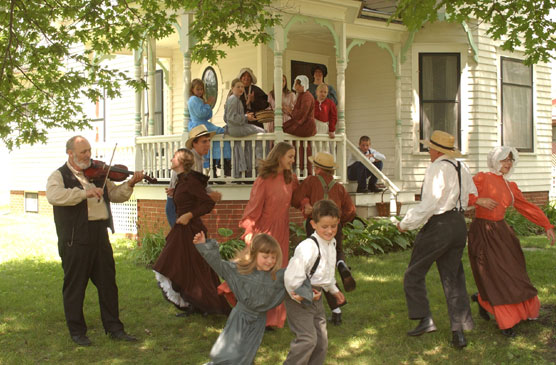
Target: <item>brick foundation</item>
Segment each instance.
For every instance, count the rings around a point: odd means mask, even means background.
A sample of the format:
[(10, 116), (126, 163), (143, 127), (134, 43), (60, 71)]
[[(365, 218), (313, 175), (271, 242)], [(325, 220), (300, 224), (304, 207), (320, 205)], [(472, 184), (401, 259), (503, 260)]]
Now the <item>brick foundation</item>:
[[(24, 204), (25, 191), (12, 190), (10, 193), (10, 214), (21, 214), (25, 213), (25, 202)], [(47, 200), (45, 191), (38, 191), (38, 214), (42, 215), (51, 216), (53, 215), (53, 211), (52, 206)]]
[[(242, 231), (238, 226), (248, 201), (238, 200), (236, 201), (221, 201), (216, 204), (212, 212), (202, 217), (203, 222), (207, 228), (209, 237), (213, 237), (220, 241), (223, 238), (217, 234), (218, 228), (230, 228), (234, 233), (231, 238), (239, 237)], [(162, 232), (166, 235), (170, 229), (166, 219), (165, 208), (166, 200), (137, 200), (138, 220), (137, 219), (138, 230), (138, 236), (140, 237), (148, 232)], [(304, 220), (300, 211), (290, 207), (290, 221), (302, 226)]]

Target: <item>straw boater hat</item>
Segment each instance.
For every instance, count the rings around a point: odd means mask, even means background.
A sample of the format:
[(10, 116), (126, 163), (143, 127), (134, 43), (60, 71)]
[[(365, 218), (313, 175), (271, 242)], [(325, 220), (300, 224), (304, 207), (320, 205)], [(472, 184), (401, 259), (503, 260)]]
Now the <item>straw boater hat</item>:
[(189, 137), (185, 144), (188, 149), (192, 149), (193, 141), (196, 138), (207, 135), (211, 138), (217, 133), (215, 132), (209, 132), (206, 127), (205, 125), (199, 125), (195, 127), (189, 132)]
[(331, 154), (324, 152), (318, 152), (315, 157), (311, 156), (308, 157), (308, 160), (315, 165), (320, 168), (326, 169), (329, 170), (334, 170), (337, 166), (338, 165), (334, 162), (334, 158)]
[(257, 83), (257, 79), (252, 70), (253, 69), (247, 68), (242, 68), (239, 73), (237, 78), (240, 79), (241, 79), (242, 75), (247, 72), (251, 76), (252, 80), (252, 84), (256, 84)]
[(421, 140), (421, 143), (426, 147), (431, 148), (435, 150), (443, 153), (451, 157), (462, 157), (461, 152), (454, 147), (455, 142), (455, 138), (450, 134), (443, 131), (436, 130), (432, 134), (430, 140)]

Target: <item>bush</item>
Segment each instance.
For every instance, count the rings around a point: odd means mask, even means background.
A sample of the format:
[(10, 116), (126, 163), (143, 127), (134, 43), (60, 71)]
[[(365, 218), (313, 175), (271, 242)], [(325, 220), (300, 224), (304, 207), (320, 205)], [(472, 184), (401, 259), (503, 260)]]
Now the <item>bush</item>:
[[(229, 239), (219, 244), (219, 250), (221, 257), (225, 260), (229, 260), (235, 256), (237, 252), (242, 250), (245, 246), (245, 242), (242, 240), (237, 238), (235, 239)], [(232, 236), (233, 232), (231, 229), (225, 228), (219, 228), (217, 233), (221, 236), (226, 238)]]
[(395, 224), (388, 219), (380, 218), (371, 218), (367, 220), (358, 217), (357, 219), (343, 227), (343, 233), (344, 237), (343, 244), (343, 249), (346, 254), (359, 255), (372, 255), (403, 250), (410, 248), (416, 236), (416, 231), (399, 232)]
[(131, 259), (137, 264), (146, 265), (144, 266), (150, 267), (152, 266), (162, 251), (166, 243), (165, 234), (161, 231), (157, 233), (147, 233), (142, 237), (140, 246), (138, 246), (130, 252)]
[(290, 231), (289, 242), (289, 257), (292, 257), (295, 251), (295, 249), (299, 243), (307, 238), (305, 227), (302, 225), (298, 225), (290, 221), (289, 226)]
[(556, 201), (552, 201), (548, 203), (542, 208), (545, 214), (548, 218), (550, 222), (553, 226), (556, 222)]
[(516, 210), (512, 207), (509, 207), (506, 211), (505, 218), (504, 218), (509, 226), (512, 227), (516, 235), (521, 236), (529, 236), (541, 234), (544, 232), (544, 229), (531, 222), (528, 220)]

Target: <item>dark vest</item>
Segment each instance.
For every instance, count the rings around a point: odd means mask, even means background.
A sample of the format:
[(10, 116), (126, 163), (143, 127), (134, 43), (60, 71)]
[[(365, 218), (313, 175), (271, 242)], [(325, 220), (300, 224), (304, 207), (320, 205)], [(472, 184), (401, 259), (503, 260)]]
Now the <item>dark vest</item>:
[[(74, 206), (53, 206), (54, 217), (58, 239), (58, 244), (71, 246), (76, 243), (86, 244), (88, 235), (88, 218), (87, 199)], [(65, 188), (78, 188), (83, 189), (82, 185), (66, 164), (65, 164), (58, 169), (62, 176)], [(109, 200), (104, 198), (109, 214), (108, 226), (114, 232), (113, 222)], [(104, 197), (109, 197), (106, 186), (104, 189)], [(95, 182), (96, 187), (102, 187), (102, 182)]]

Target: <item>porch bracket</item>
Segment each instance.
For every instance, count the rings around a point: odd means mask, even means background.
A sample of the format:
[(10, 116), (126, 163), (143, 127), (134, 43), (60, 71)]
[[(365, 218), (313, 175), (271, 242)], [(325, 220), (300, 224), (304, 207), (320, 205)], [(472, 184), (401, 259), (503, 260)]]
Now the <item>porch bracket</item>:
[(296, 13), (289, 21), (284, 28), (284, 49), (286, 49), (287, 48), (288, 36), (289, 31), (292, 26), (297, 23), (305, 23), (307, 22), (309, 18), (308, 17), (297, 14)]
[(346, 50), (346, 67), (349, 62), (349, 54), (354, 47), (356, 46), (360, 46), (364, 45), (367, 41), (359, 39), (353, 39), (347, 47)]
[(326, 28), (330, 31), (333, 37), (336, 51), (336, 57), (341, 59), (340, 52), (339, 37), (337, 33), (334, 28), (333, 24), (329, 21), (324, 19), (316, 18), (314, 20), (317, 24)]
[(394, 75), (398, 76), (398, 72), (399, 72), (397, 65), (398, 65), (398, 59), (391, 48), (390, 48), (389, 44), (382, 42), (377, 42), (377, 46), (387, 51), (390, 55), (392, 59), (392, 66)]
[(466, 33), (470, 47), (473, 52), (473, 58), (476, 63), (480, 62), (479, 61), (478, 56), (478, 49), (474, 41), (472, 32), (469, 28), (469, 27), (465, 21), (464, 20), (461, 24), (463, 28)]

